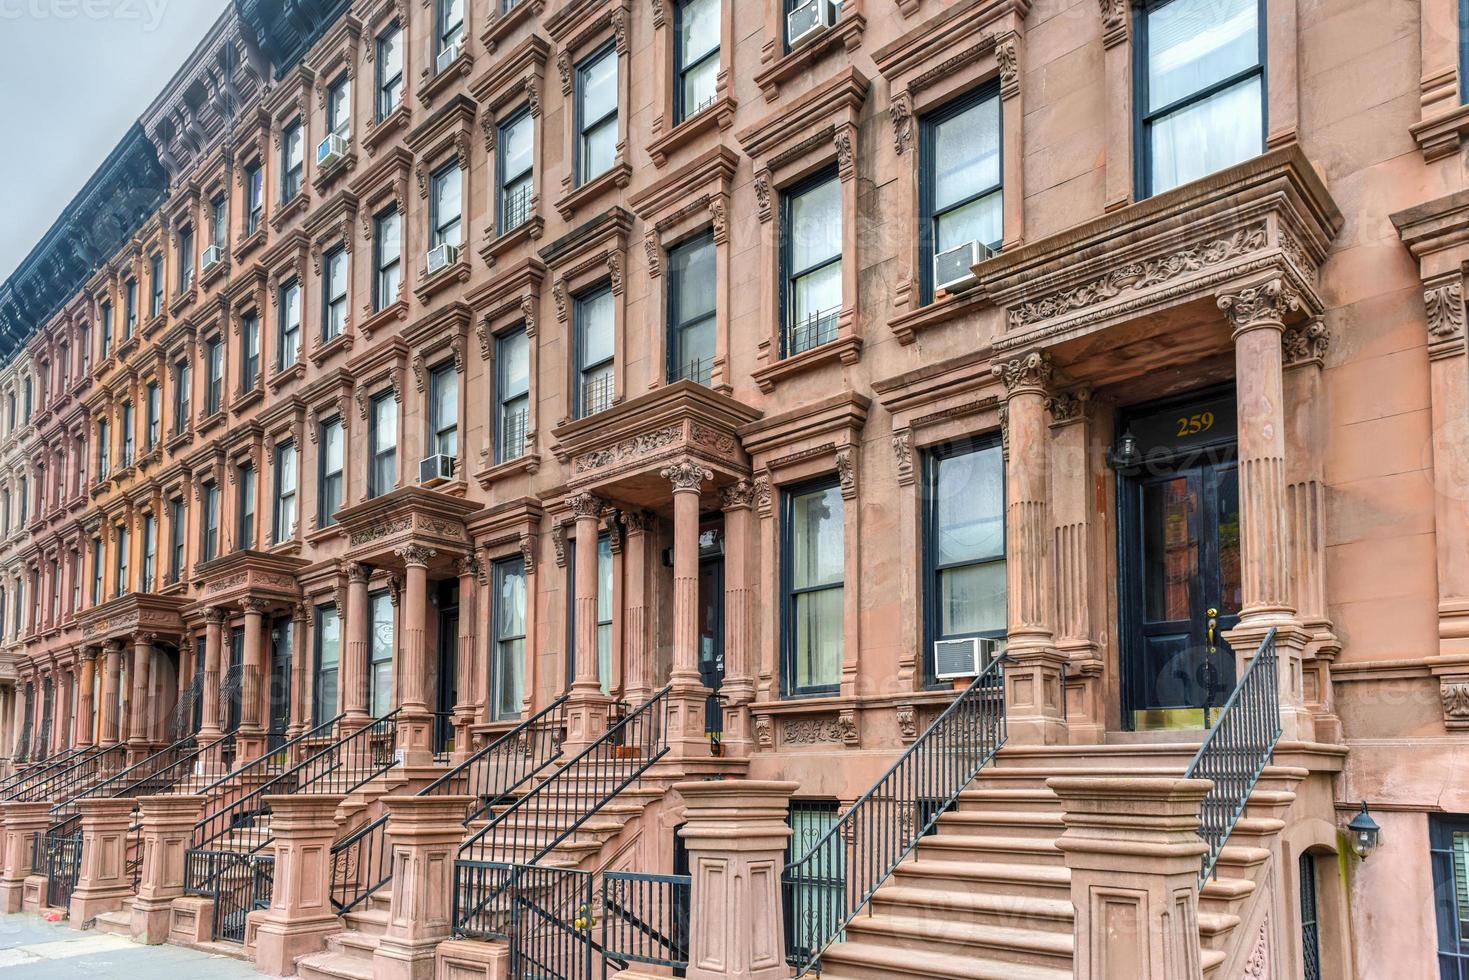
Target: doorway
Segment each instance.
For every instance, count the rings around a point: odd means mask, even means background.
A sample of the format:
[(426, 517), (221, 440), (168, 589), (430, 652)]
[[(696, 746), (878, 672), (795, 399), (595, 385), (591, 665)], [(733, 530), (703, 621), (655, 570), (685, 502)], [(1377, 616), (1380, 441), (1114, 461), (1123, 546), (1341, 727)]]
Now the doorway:
[(436, 759), (447, 760), (455, 750), (455, 730), (453, 724), (453, 714), (457, 700), (459, 610), (458, 581), (447, 581), (440, 584), (437, 598), (438, 616), (438, 639), (437, 680), (435, 697), (434, 752)]
[(1119, 462), (1119, 529), (1121, 574), (1123, 722), (1131, 730), (1211, 728), (1235, 684), (1235, 657), (1222, 635), (1236, 624), (1241, 603), (1239, 511), (1235, 397), (1232, 389), (1208, 391), (1143, 407), (1122, 416), (1119, 431), (1132, 435), (1137, 447), (1133, 459)]
[(700, 543), (698, 626), (699, 646), (699, 673), (706, 689), (705, 730), (714, 755), (720, 755), (724, 728), (722, 703), (720, 695), (725, 673), (725, 650), (724, 537), (722, 520), (701, 526)]

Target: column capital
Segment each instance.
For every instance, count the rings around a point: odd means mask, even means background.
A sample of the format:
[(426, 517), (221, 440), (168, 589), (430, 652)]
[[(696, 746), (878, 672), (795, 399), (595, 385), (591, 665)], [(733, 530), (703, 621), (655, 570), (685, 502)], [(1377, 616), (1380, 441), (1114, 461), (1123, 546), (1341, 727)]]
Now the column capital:
[(1046, 401), (1046, 407), (1051, 415), (1054, 424), (1058, 425), (1080, 420), (1083, 416), (1092, 394), (1090, 386), (1084, 385), (1078, 388), (1049, 396)]
[(467, 555), (458, 557), (454, 560), (454, 566), (457, 575), (462, 578), (468, 577), (477, 578), (479, 570), (479, 562), (475, 555), (472, 553)]
[(721, 508), (726, 511), (733, 510), (747, 510), (753, 507), (756, 493), (754, 484), (749, 479), (741, 479), (736, 482), (720, 489)]
[(395, 549), (394, 554), (404, 562), (407, 567), (427, 567), (429, 561), (437, 555), (436, 549), (414, 544), (410, 544)]
[(1286, 317), (1304, 307), (1304, 301), (1300, 294), (1278, 275), (1243, 285), (1223, 289), (1216, 293), (1216, 303), (1225, 314), (1236, 336), (1254, 329), (1273, 329), (1282, 332)]
[(371, 566), (360, 562), (349, 562), (346, 567), (347, 575), (349, 582), (355, 583), (366, 584), (371, 576), (372, 570)]
[(1055, 371), (1050, 355), (1041, 351), (1032, 351), (1025, 354), (993, 364), (992, 373), (1002, 381), (1010, 398), (1023, 393), (1047, 394)]
[(205, 608), (203, 613), (206, 624), (214, 625), (222, 625), (228, 620), (228, 610), (220, 606), (210, 606)]
[(714, 479), (712, 471), (688, 457), (660, 470), (660, 476), (672, 483), (674, 492), (699, 492), (704, 482)]
[(269, 604), (266, 600), (255, 597), (246, 597), (239, 600), (239, 605), (242, 611), (248, 614), (263, 615), (268, 611)]
[(1320, 366), (1330, 345), (1330, 331), (1322, 317), (1317, 316), (1285, 329), (1282, 339), (1283, 364), (1287, 367), (1293, 367), (1311, 364)]
[(639, 535), (646, 534), (654, 528), (656, 519), (654, 515), (649, 512), (640, 510), (622, 512), (621, 517), (624, 526), (629, 535)]
[(573, 516), (576, 520), (589, 519), (594, 520), (599, 519), (607, 506), (606, 501), (590, 493), (585, 492), (572, 496), (567, 502)]

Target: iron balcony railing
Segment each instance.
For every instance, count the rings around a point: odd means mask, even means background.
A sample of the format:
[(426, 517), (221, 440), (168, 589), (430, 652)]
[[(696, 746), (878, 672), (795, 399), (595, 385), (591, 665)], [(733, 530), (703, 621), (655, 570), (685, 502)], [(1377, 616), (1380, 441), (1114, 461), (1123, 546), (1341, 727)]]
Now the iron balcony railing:
[(835, 340), (838, 332), (840, 308), (833, 308), (828, 310), (813, 312), (804, 319), (787, 325), (786, 332), (786, 356), (793, 356)]
[(501, 235), (507, 234), (523, 225), (532, 216), (533, 194), (534, 187), (529, 181), (506, 189), (502, 193), (502, 220)]
[[(561, 755), (565, 732), (565, 705), (568, 699), (565, 694), (542, 711), (520, 723), (420, 790), (418, 796), (461, 795), (472, 797), (463, 817), (466, 825), (481, 816), (495, 804), (507, 800), (556, 761)], [(392, 871), (387, 835), (388, 815), (384, 815), (342, 838), (332, 849), (332, 903), (340, 915), (356, 908), (391, 881)]]
[(521, 458), (526, 453), (528, 436), (528, 408), (521, 408), (505, 414), (501, 421), (501, 429), (500, 452), (498, 462), (506, 462)]
[(1282, 733), (1279, 704), (1276, 633), (1272, 628), (1261, 642), (1254, 657), (1221, 710), (1217, 720), (1188, 767), (1184, 777), (1212, 780), (1212, 786), (1200, 806), (1200, 834), (1209, 848), (1201, 860), (1200, 887), (1213, 876), (1220, 853), (1244, 811), (1251, 793), (1269, 762)]
[(580, 417), (587, 417), (611, 408), (614, 400), (614, 376), (610, 371), (585, 380), (581, 385)]
[(847, 925), (869, 904), (873, 896), (1004, 744), (1007, 736), (1003, 657), (996, 659), (956, 698), (870, 789), (803, 854), (784, 866), (787, 958), (800, 977), (819, 967), (822, 952), (841, 938)]
[(681, 977), (689, 961), (691, 879), (689, 875), (665, 875), (607, 871), (602, 875), (602, 950), (605, 976), (632, 963), (666, 968)]

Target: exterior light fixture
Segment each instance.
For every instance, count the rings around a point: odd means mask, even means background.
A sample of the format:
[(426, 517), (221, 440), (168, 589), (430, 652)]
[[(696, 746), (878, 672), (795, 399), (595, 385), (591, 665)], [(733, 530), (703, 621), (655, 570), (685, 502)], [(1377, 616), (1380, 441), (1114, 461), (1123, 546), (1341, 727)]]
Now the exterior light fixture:
[(1364, 860), (1375, 850), (1380, 842), (1381, 831), (1379, 826), (1369, 813), (1367, 805), (1364, 800), (1361, 810), (1349, 823), (1348, 828), (1352, 836), (1352, 847), (1356, 854)]
[(1138, 466), (1141, 462), (1141, 455), (1138, 449), (1137, 441), (1131, 431), (1127, 430), (1121, 435), (1116, 445), (1109, 453), (1108, 462), (1115, 470), (1126, 470)]

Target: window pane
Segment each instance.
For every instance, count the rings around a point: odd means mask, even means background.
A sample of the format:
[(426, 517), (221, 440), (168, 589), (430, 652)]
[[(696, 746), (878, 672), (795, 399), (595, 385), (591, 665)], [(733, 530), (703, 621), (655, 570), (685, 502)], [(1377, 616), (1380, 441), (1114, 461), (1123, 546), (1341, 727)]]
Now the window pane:
[(378, 242), (379, 254), (382, 265), (398, 260), (401, 254), (400, 215), (395, 211), (384, 215), (379, 219)]
[(685, 66), (718, 47), (720, 42), (720, 0), (688, 0), (680, 7), (679, 40), (682, 62)]
[(371, 607), (371, 680), (372, 712), (375, 717), (381, 717), (391, 710), (393, 702), (393, 660), (395, 641), (394, 632), (393, 607), (387, 593), (372, 596)]
[[(447, 232), (449, 226), (458, 222), (461, 216), (461, 202), (462, 182), (459, 167), (455, 165), (437, 176), (434, 183), (434, 215), (437, 229)], [(443, 240), (451, 244), (458, 244), (460, 239), (456, 228), (450, 233), (446, 233)]]
[(343, 430), (340, 422), (334, 422), (324, 427), (322, 439), (325, 465), (328, 472), (339, 472), (343, 466)]
[(380, 397), (373, 402), (375, 452), (381, 452), (392, 448), (396, 445), (397, 403), (392, 397)]
[(714, 313), (716, 304), (716, 252), (713, 238), (702, 237), (697, 240), (674, 249), (669, 256), (670, 273), (675, 283), (676, 308), (673, 312), (676, 322), (685, 323)]
[[(840, 310), (842, 303), (842, 263), (838, 261), (796, 280), (794, 302), (794, 325), (806, 324)], [(812, 337), (810, 342), (798, 345), (802, 350), (830, 338), (820, 338)]]
[(578, 299), (580, 340), (579, 361), (583, 367), (595, 365), (613, 358), (614, 336), (614, 321), (613, 294), (609, 288)]
[(616, 110), (618, 101), (618, 57), (615, 49), (611, 49), (581, 68), (580, 122), (583, 129)]
[(583, 167), (581, 177), (583, 181), (589, 180), (607, 171), (613, 165), (616, 156), (617, 122), (614, 116), (588, 131), (584, 141)]
[(840, 254), (842, 249), (841, 182), (834, 177), (791, 199), (790, 206), (791, 226), (788, 230), (792, 272), (798, 273)]
[(1154, 121), (1151, 126), (1152, 154), (1151, 191), (1159, 193), (1240, 162), (1262, 152), (1262, 130), (1260, 78), (1254, 77)]
[(1163, 107), (1256, 64), (1259, 57), (1257, 29), (1258, 0), (1173, 0), (1147, 14), (1149, 111)]
[(1000, 179), (1000, 141), (999, 98), (986, 99), (936, 126), (934, 133), (934, 204), (936, 210), (942, 210), (998, 183)]
[(501, 176), (502, 183), (508, 183), (510, 179), (529, 171), (532, 167), (534, 139), (534, 121), (532, 116), (526, 113), (502, 128), (501, 134), (504, 172)]
[(498, 357), (501, 388), (498, 396), (502, 402), (510, 400), (528, 392), (529, 384), (529, 337), (523, 329), (502, 336), (498, 344)]
[(999, 242), (1003, 236), (1002, 193), (998, 191), (941, 215), (937, 220), (937, 251), (945, 251), (971, 241), (987, 244)]
[(939, 574), (939, 593), (940, 631), (944, 636), (1005, 630), (1007, 620), (1006, 595), (1006, 566), (1003, 560), (945, 570)]
[(713, 101), (717, 93), (717, 77), (719, 69), (719, 62), (717, 58), (711, 58), (684, 73), (683, 77), (682, 108), (685, 116), (693, 115)]
[(381, 79), (388, 80), (401, 73), (403, 65), (402, 35), (399, 28), (395, 27), (380, 37)]
[(994, 558), (1005, 555), (1005, 535), (1004, 518), (1005, 496), (1003, 459), (1000, 447), (995, 446), (964, 454), (937, 459), (933, 506), (936, 561), (939, 566)]
[(434, 406), (435, 412), (434, 423), (436, 430), (443, 430), (457, 425), (458, 409), (457, 403), (458, 383), (457, 371), (450, 369), (442, 369), (434, 373)]
[(794, 651), (793, 679), (797, 688), (805, 688), (839, 684), (843, 651), (843, 618), (844, 590), (839, 587), (796, 596), (793, 609)]
[(832, 487), (794, 497), (792, 511), (792, 585), (797, 589), (843, 582), (844, 567), (844, 501), (838, 488)]

